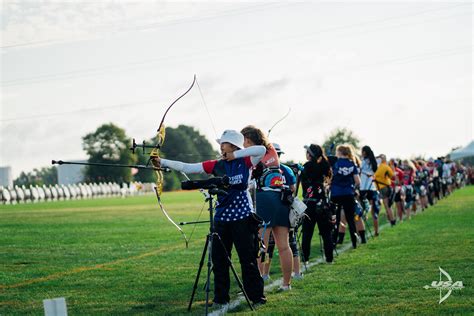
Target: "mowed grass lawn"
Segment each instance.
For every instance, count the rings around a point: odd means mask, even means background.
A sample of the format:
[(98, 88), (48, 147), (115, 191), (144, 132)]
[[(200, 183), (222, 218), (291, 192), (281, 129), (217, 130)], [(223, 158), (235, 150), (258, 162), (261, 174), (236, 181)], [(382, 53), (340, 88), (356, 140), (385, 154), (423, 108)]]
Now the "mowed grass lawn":
[[(158, 207), (154, 195), (124, 199), (118, 198), (0, 206), (0, 314), (43, 314), (42, 299), (66, 297), (69, 315), (134, 314), (185, 314), (208, 227), (206, 223), (197, 226), (187, 250), (181, 234), (168, 222)], [(284, 293), (268, 293), (268, 304), (257, 309), (260, 314), (378, 314), (382, 313), (437, 314), (473, 314), (473, 261), (474, 186), (459, 191), (408, 221), (382, 231), (381, 236), (356, 250), (340, 254), (334, 265), (319, 265), (312, 267), (303, 280), (293, 282), (293, 291)], [(197, 192), (164, 193), (163, 204), (175, 221), (194, 221), (203, 207), (203, 197)], [(443, 304), (438, 304), (439, 292), (422, 288), (439, 278), (439, 266), (448, 272), (455, 281), (463, 281), (465, 288), (454, 292)], [(192, 312), (198, 314), (204, 313), (204, 272)], [(313, 249), (314, 258), (319, 256), (319, 242), (316, 238)], [(278, 277), (277, 257), (272, 270), (274, 278)], [(183, 227), (189, 238), (193, 229), (192, 225)], [(249, 312), (248, 306), (242, 305), (237, 312)], [(200, 220), (209, 218), (205, 209)], [(235, 267), (239, 268), (238, 259), (234, 256)], [(234, 283), (232, 293), (239, 290)]]
[[(266, 314), (375, 314), (422, 314), (426, 315), (443, 314), (474, 314), (474, 293), (473, 289), (474, 269), (474, 186), (460, 190), (442, 200), (438, 204), (415, 216), (411, 220), (384, 229), (379, 237), (354, 251), (350, 250), (336, 258), (336, 263), (332, 265), (319, 265), (313, 268), (302, 281), (294, 282), (294, 291), (270, 295), (269, 303), (260, 311)], [(462, 281), (465, 288), (459, 291), (454, 291), (447, 300), (438, 305), (439, 291), (433, 289), (425, 290), (424, 286), (440, 280), (438, 267), (442, 267), (452, 277), (453, 281)], [(443, 291), (443, 296), (448, 292)]]

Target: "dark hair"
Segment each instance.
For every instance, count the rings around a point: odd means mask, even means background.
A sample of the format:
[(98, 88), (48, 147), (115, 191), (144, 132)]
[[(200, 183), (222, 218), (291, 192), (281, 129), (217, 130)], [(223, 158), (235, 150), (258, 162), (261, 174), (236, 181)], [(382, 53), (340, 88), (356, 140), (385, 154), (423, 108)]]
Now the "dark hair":
[(327, 159), (322, 149), (319, 145), (314, 144), (310, 144), (310, 145), (306, 147), (307, 152), (309, 153), (312, 159), (310, 159), (315, 161), (319, 159), (319, 157), (323, 157), (323, 159), (327, 160)]
[(316, 144), (310, 144), (306, 149), (309, 154), (311, 157), (311, 161), (317, 164), (318, 163), (318, 159), (321, 158), (321, 162), (323, 165), (327, 165), (328, 169), (328, 172), (325, 176), (329, 179), (333, 178), (332, 177), (332, 172), (328, 159), (324, 153), (324, 152), (321, 146)]
[(362, 152), (366, 153), (364, 158), (368, 158), (371, 166), (371, 169), (374, 171), (372, 172), (376, 172), (377, 168), (377, 162), (375, 158), (374, 154), (372, 150), (369, 146), (363, 146), (362, 148)]
[(241, 132), (245, 138), (247, 138), (257, 145), (262, 145), (269, 149), (272, 147), (264, 133), (259, 129), (256, 127), (252, 125), (248, 125), (241, 130)]

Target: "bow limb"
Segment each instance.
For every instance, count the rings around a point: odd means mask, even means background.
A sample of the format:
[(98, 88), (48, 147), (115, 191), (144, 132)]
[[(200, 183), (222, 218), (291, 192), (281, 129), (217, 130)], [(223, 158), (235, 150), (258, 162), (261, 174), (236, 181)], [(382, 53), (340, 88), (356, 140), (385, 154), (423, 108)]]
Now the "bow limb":
[(166, 211), (162, 204), (160, 195), (158, 193), (158, 188), (156, 187), (154, 187), (157, 199), (159, 205), (161, 210), (165, 216), (181, 233), (182, 234), (186, 244), (186, 248), (188, 248), (188, 245), (189, 241), (186, 235), (182, 229), (174, 222)]
[(196, 81), (196, 75), (194, 75), (192, 84), (190, 86), (186, 91), (175, 100), (171, 103), (165, 112), (158, 128), (158, 132), (159, 132), (163, 125), (167, 114), (173, 105), (188, 93), (193, 87)]
[(271, 132), (275, 126), (285, 119), (290, 113), (291, 111), (291, 107), (289, 107), (288, 112), (280, 119), (275, 123), (274, 124), (268, 131), (267, 133), (267, 137), (269, 137)]
[(193, 87), (196, 81), (196, 75), (194, 75), (192, 84), (190, 86), (187, 90), (171, 103), (166, 110), (160, 122), (160, 124), (157, 130), (157, 143), (150, 156), (146, 165), (147, 165), (147, 167), (151, 160), (152, 156), (153, 153), (158, 154), (158, 151), (164, 143), (165, 135), (165, 129), (164, 122), (167, 114), (170, 110), (174, 104), (187, 94)]
[[(188, 248), (189, 240), (184, 232), (172, 219), (166, 211), (161, 201), (161, 194), (163, 189), (163, 185), (164, 179), (163, 174), (161, 170), (155, 171), (157, 180), (154, 188), (157, 199), (157, 201), (162, 212), (168, 220), (170, 222), (180, 231), (183, 236), (184, 239), (186, 244), (186, 248)], [(150, 155), (150, 157), (159, 157), (158, 149), (155, 148)], [(162, 134), (158, 133), (158, 137), (160, 143), (164, 140), (164, 134)]]

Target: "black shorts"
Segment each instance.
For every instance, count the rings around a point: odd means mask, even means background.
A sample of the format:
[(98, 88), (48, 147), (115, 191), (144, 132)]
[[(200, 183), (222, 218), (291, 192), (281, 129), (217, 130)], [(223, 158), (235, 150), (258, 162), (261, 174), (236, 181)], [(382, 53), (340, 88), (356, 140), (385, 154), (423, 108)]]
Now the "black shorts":
[(361, 198), (366, 198), (370, 201), (375, 201), (379, 196), (378, 197), (377, 191), (369, 190), (362, 190), (361, 192), (360, 190)]
[(405, 197), (405, 201), (406, 203), (410, 203), (416, 200), (416, 196), (413, 187), (410, 185), (404, 185)]
[(396, 202), (402, 202), (402, 196), (404, 196), (404, 191), (402, 187), (398, 187), (395, 189), (395, 193), (394, 200)]

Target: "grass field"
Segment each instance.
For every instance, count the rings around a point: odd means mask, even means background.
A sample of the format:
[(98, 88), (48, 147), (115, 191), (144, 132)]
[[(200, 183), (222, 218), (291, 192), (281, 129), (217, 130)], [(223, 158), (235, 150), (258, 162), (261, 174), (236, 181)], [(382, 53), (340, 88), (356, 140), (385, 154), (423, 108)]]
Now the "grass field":
[[(188, 250), (180, 233), (166, 219), (157, 206), (154, 196), (145, 197), (70, 201), (36, 204), (0, 206), (0, 315), (42, 314), (42, 299), (66, 297), (69, 315), (134, 314), (185, 314), (208, 227), (206, 224), (197, 225)], [(409, 221), (384, 230), (377, 239), (337, 257), (335, 265), (316, 265), (307, 273), (304, 280), (294, 282), (292, 291), (284, 293), (268, 293), (268, 304), (259, 308), (257, 312), (267, 314), (325, 314), (329, 313), (370, 314), (390, 313), (429, 314), (473, 314), (474, 242), (474, 186), (458, 191)], [(165, 193), (163, 200), (164, 206), (175, 221), (194, 221), (201, 210), (203, 197), (197, 192)], [(454, 292), (444, 303), (438, 304), (439, 292), (422, 288), (439, 278), (439, 265), (453, 277), (453, 281), (463, 281), (465, 288)], [(193, 313), (203, 314), (204, 276), (193, 308)], [(314, 256), (319, 255), (319, 246), (317, 238), (312, 248)], [(272, 277), (278, 277), (278, 264), (273, 264)], [(184, 226), (188, 238), (194, 226)], [(244, 304), (237, 312), (250, 312)], [(206, 209), (200, 219), (207, 219)], [(233, 259), (237, 269), (239, 260)], [(239, 290), (233, 285), (233, 294)]]

